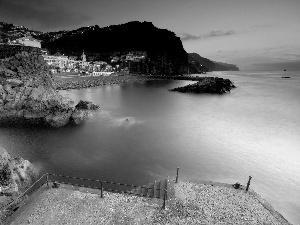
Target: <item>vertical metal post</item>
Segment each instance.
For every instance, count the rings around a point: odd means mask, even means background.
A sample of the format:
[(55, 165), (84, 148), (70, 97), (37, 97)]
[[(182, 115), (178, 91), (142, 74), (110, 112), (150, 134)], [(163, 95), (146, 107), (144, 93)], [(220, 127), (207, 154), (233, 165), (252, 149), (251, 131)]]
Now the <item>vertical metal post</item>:
[(100, 183), (101, 181), (101, 198), (103, 198), (103, 183), (101, 179)]
[(179, 167), (177, 167), (177, 172), (176, 179), (176, 183), (178, 183), (178, 177)]
[(162, 208), (165, 209), (166, 205), (166, 194), (167, 190), (165, 189), (164, 191), (163, 204)]
[(246, 193), (249, 189), (250, 183), (250, 181), (252, 177), (253, 176), (249, 176), (249, 178), (246, 189)]
[(48, 177), (48, 173), (46, 173), (46, 179), (48, 189), (49, 187), (49, 186), (48, 179), (49, 181)]

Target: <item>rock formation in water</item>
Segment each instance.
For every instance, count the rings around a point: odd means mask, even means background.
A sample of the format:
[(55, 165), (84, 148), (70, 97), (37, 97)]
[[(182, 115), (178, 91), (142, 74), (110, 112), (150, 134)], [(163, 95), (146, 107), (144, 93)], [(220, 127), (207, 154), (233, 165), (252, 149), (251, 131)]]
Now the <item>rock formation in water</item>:
[(80, 123), (88, 117), (89, 113), (85, 111), (79, 111), (74, 109), (71, 104), (70, 101), (66, 100), (56, 91), (51, 72), (50, 71), (42, 56), (36, 53), (20, 52), (11, 57), (0, 60), (0, 125), (18, 125), (22, 123), (38, 124), (56, 127), (65, 126), (71, 122)]
[(192, 84), (182, 87), (175, 88), (170, 90), (171, 91), (176, 91), (186, 93), (202, 93), (219, 94), (223, 94), (229, 92), (233, 88), (235, 88), (234, 84), (228, 79), (226, 79), (215, 77), (203, 77), (203, 79), (199, 78), (201, 80), (194, 84)]
[(35, 179), (36, 179), (38, 174), (35, 168), (29, 161), (24, 159), (20, 157), (12, 157), (4, 148), (0, 146), (0, 196), (10, 196), (21, 191), (23, 191), (30, 186)]
[(81, 110), (79, 109), (88, 110), (96, 110), (100, 109), (100, 107), (92, 103), (92, 102), (80, 100), (78, 104), (75, 107), (75, 109)]

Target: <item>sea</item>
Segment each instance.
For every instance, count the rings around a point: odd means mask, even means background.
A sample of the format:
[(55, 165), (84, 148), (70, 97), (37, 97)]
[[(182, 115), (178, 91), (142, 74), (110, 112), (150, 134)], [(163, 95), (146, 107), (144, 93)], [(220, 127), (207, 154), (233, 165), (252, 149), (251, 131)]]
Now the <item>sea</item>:
[(110, 85), (79, 90), (59, 91), (63, 96), (72, 99), (76, 103), (80, 100), (90, 101), (101, 106), (101, 110), (95, 112), (83, 125), (58, 128), (24, 127), (16, 128), (0, 127), (0, 145), (8, 150), (11, 154), (20, 156), (30, 161), (38, 168), (40, 175), (46, 172), (93, 179), (98, 179), (135, 185), (146, 184), (169, 176), (175, 178), (177, 169), (179, 166), (179, 180), (192, 181), (206, 180), (233, 184), (237, 182), (246, 185), (250, 176), (252, 176), (250, 187), (264, 198), (291, 223), (300, 225), (300, 72), (278, 71), (267, 72), (255, 71), (229, 71), (225, 72), (213, 72), (206, 74), (194, 74), (194, 76), (214, 76), (231, 79), (237, 88), (226, 94), (219, 95), (170, 92), (169, 89), (194, 83), (193, 81), (164, 80), (154, 80), (122, 85)]

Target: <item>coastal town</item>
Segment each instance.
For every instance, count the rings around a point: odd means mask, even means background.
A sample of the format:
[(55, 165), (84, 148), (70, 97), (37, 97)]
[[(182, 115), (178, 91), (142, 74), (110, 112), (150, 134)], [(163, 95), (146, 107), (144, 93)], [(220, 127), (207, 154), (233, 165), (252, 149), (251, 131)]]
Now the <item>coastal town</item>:
[(54, 54), (50, 54), (48, 50), (44, 48), (41, 48), (41, 41), (31, 36), (24, 36), (24, 37), (13, 39), (15, 40), (8, 40), (7, 45), (14, 45), (29, 46), (41, 49), (41, 52), (44, 59), (49, 66), (52, 73), (69, 73), (86, 76), (105, 76), (124, 75), (129, 74), (129, 67), (120, 66), (124, 63), (136, 62), (139, 62), (146, 59), (147, 55), (146, 52), (139, 51), (135, 52), (128, 52), (127, 54), (119, 55), (112, 55), (109, 62), (101, 61), (88, 61), (87, 56), (83, 50), (80, 57), (62, 54), (58, 52)]
[[(235, 65), (211, 61), (195, 53), (187, 53), (175, 33), (154, 27), (151, 23), (130, 22), (126, 24), (104, 27), (90, 26), (71, 31), (62, 30), (57, 32), (39, 33), (20, 26), (8, 24), (12, 29), (2, 29), (0, 21), (0, 130), (3, 147), (0, 146), (0, 224), (101, 224), (105, 222), (114, 224), (291, 224), (261, 196), (252, 190), (262, 184), (268, 190), (268, 180), (264, 181), (265, 174), (259, 172), (268, 163), (263, 161), (253, 170), (253, 164), (257, 163), (257, 158), (247, 158), (249, 163), (242, 164), (246, 169), (236, 170), (227, 165), (238, 165), (244, 158), (236, 158), (236, 152), (249, 150), (236, 143), (236, 136), (241, 130), (234, 119), (226, 120), (242, 114), (238, 107), (250, 109), (249, 116), (265, 110), (254, 103), (248, 108), (250, 91), (246, 92), (244, 87), (257, 87), (257, 79), (245, 85), (243, 74), (217, 73), (222, 77), (212, 77), (216, 74), (201, 75), (212, 71), (238, 69)], [(248, 174), (253, 175), (253, 185), (249, 190), (251, 175), (246, 186), (243, 182)], [(170, 159), (177, 164), (176, 178), (173, 164), (169, 164)], [(236, 87), (231, 79), (237, 81), (238, 90), (228, 95)], [(295, 195), (295, 186), (290, 185), (291, 196)], [(253, 98), (259, 98), (261, 94), (252, 89), (254, 93)], [(221, 169), (229, 174), (229, 178), (217, 170)], [(250, 129), (255, 135), (258, 126)], [(214, 146), (205, 153), (206, 146)], [(213, 182), (223, 175), (221, 182)], [(246, 116), (242, 115), (239, 121), (243, 122)], [(220, 155), (227, 160), (218, 161)], [(232, 144), (227, 147), (228, 140), (232, 140)], [(226, 121), (226, 126), (217, 120)], [(222, 136), (233, 132), (233, 136)], [(258, 115), (256, 122), (262, 120)], [(264, 102), (263, 97), (257, 102)], [(248, 145), (248, 137), (244, 143)]]

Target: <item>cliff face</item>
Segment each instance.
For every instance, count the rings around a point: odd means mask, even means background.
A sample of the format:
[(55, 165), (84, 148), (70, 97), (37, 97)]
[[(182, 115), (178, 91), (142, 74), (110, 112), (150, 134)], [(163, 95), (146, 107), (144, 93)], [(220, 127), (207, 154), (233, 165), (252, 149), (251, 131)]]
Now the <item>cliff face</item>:
[(215, 62), (208, 59), (200, 56), (199, 54), (195, 53), (188, 53), (190, 60), (197, 62), (197, 63), (202, 65), (207, 68), (208, 71), (239, 71), (239, 69), (236, 65), (223, 63), (219, 62)]
[(87, 118), (88, 113), (80, 113), (71, 106), (70, 102), (66, 101), (63, 97), (56, 92), (52, 76), (47, 65), (44, 61), (42, 56), (37, 54), (25, 52), (21, 52), (12, 57), (6, 58), (0, 61), (0, 125), (18, 125), (23, 122), (28, 123), (39, 124), (56, 127), (67, 125), (70, 121), (76, 121), (76, 123)]
[(58, 52), (72, 55), (81, 56), (83, 49), (87, 56), (91, 57), (95, 60), (108, 60), (110, 55), (116, 53), (127, 53), (131, 51), (145, 51), (147, 54), (147, 60), (142, 63), (132, 63), (131, 67), (133, 71), (131, 72), (140, 72), (148, 74), (182, 74), (187, 64), (187, 54), (183, 48), (181, 40), (172, 32), (165, 29), (156, 28), (151, 22), (130, 22), (129, 23), (101, 28), (99, 26), (85, 27), (77, 30), (60, 33), (59, 34), (58, 38), (53, 38), (54, 35), (44, 34), (38, 37), (43, 40), (42, 47), (46, 48), (52, 53)]
[(33, 165), (29, 161), (24, 159), (20, 157), (12, 157), (5, 149), (0, 146), (0, 189), (1, 195), (5, 195), (9, 196), (13, 194), (18, 192), (23, 191), (31, 185), (33, 181), (37, 178), (37, 172)]

